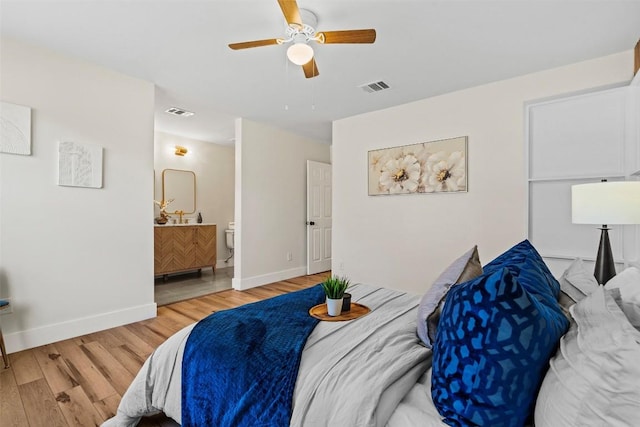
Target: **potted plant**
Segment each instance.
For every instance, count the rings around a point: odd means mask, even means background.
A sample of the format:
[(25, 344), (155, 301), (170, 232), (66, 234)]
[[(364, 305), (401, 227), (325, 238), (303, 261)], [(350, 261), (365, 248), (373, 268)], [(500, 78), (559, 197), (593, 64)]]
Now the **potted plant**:
[(326, 296), (327, 311), (329, 316), (339, 316), (342, 310), (343, 296), (350, 282), (346, 277), (330, 276), (321, 284), (325, 292)]

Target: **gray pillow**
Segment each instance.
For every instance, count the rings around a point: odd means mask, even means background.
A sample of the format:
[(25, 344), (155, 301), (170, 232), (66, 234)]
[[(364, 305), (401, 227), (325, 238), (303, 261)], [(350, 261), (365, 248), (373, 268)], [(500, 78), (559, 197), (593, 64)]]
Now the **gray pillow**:
[(482, 269), (476, 245), (452, 263), (436, 280), (432, 286), (422, 297), (418, 310), (417, 334), (427, 348), (431, 348), (435, 339), (436, 330), (440, 315), (443, 302), (449, 289), (454, 285), (468, 281), (482, 274)]
[(626, 426), (637, 425), (639, 412), (640, 392), (640, 332), (633, 327), (617, 303), (612, 292), (598, 286), (595, 291), (571, 307), (570, 311), (575, 321), (560, 342), (560, 347), (550, 362), (550, 366), (539, 392), (535, 409), (535, 427), (560, 426), (572, 427), (592, 425), (607, 426)]
[(588, 271), (581, 258), (576, 258), (564, 272), (559, 281), (562, 293), (569, 297), (571, 301), (566, 299), (561, 294), (560, 301), (561, 305), (565, 306), (570, 305), (581, 300), (598, 288), (599, 286), (594, 276), (593, 272)]

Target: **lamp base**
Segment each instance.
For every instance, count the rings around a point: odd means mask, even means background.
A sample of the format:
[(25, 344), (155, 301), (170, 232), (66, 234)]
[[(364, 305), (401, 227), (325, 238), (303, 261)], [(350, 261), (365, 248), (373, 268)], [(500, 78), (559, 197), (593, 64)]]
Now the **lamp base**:
[(604, 224), (601, 229), (601, 234), (598, 252), (596, 260), (594, 275), (599, 284), (603, 285), (613, 277), (616, 275), (615, 267), (608, 233), (609, 228)]

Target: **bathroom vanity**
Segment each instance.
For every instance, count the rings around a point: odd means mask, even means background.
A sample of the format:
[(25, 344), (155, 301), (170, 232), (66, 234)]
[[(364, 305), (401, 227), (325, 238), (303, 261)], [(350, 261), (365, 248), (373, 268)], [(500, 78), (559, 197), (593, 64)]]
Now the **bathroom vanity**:
[(202, 268), (211, 267), (215, 272), (216, 260), (216, 224), (168, 224), (154, 226), (154, 276), (164, 276), (165, 280), (168, 274), (196, 270), (200, 272)]

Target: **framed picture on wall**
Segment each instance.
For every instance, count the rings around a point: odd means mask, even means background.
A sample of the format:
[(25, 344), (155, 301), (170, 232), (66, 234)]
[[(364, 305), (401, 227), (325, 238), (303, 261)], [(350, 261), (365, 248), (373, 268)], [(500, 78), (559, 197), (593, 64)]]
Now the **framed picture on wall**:
[(24, 106), (4, 102), (0, 102), (0, 152), (4, 153), (26, 155), (31, 155), (31, 108)]
[(426, 193), (442, 193), (467, 192), (467, 136), (453, 138), (368, 151), (368, 195), (374, 195)]
[(81, 143), (61, 141), (59, 142), (58, 181), (58, 185), (63, 186), (68, 186), (94, 188), (102, 188), (103, 152), (103, 148), (97, 145)]

